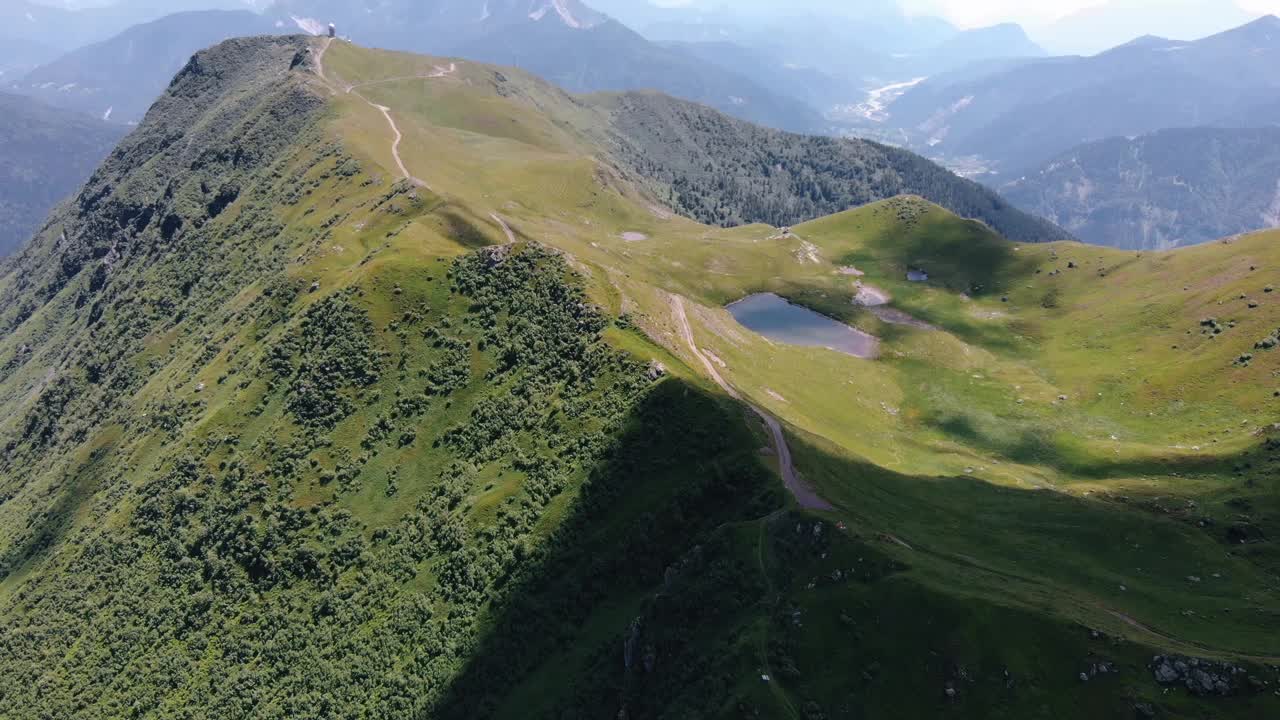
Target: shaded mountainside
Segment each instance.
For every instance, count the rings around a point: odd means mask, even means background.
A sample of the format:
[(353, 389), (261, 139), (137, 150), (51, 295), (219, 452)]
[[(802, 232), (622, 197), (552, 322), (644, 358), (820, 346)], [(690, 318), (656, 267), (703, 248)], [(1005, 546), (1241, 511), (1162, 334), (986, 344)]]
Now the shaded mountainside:
[(123, 127), (110, 125), (84, 115), (47, 106), (30, 98), (0, 92), (0, 113), (5, 119), (0, 125), (0, 257), (10, 254), (29, 239), (56, 204), (80, 187), (125, 132)]
[(1089, 243), (1132, 249), (1159, 249), (1200, 243), (1259, 229), (1280, 226), (1280, 128), (1250, 129), (1197, 128), (1165, 130), (1133, 139), (1115, 138), (1078, 147), (1058, 157), (1039, 170), (1000, 189), (1008, 199), (1025, 210), (1053, 220)]
[(652, 94), (628, 94), (611, 99), (611, 111), (621, 158), (654, 186), (659, 196), (680, 211), (700, 221), (720, 225), (763, 222), (775, 225), (791, 225), (856, 206), (902, 194), (917, 194), (964, 217), (979, 219), (1008, 238), (1029, 243), (1069, 239), (1070, 234), (1046, 221), (1018, 210), (991, 190), (960, 177), (915, 154), (869, 141), (796, 135), (739, 122), (699, 106)]
[(1165, 128), (1218, 124), (1254, 128), (1262, 123), (1249, 112), (1263, 98), (1275, 95), (1280, 83), (1272, 69), (1280, 60), (1280, 19), (1270, 15), (1242, 27), (1194, 42), (1154, 39), (1128, 44), (1092, 57), (1053, 58), (961, 83), (921, 83), (890, 107), (894, 125), (910, 132), (918, 146), (951, 155), (979, 155), (995, 162), (1006, 177), (1037, 166), (1079, 144), (1117, 136), (1133, 136)]
[[(1016, 244), (919, 198), (896, 197), (793, 227), (710, 227), (665, 211), (615, 153), (615, 98), (577, 98), (518, 70), (290, 37), (228, 41), (193, 57), (136, 130), (0, 275), (0, 715), (6, 718), (431, 718), (1052, 717), (1073, 720), (1216, 717), (1243, 720), (1276, 715), (1280, 437), (1267, 427), (1279, 351), (1231, 361), (1280, 326), (1280, 308), (1252, 267), (1280, 266), (1280, 245), (1267, 236), (1145, 257), (1072, 243)], [(772, 342), (733, 323), (722, 303), (767, 289), (875, 333), (883, 351), (875, 360)], [(801, 509), (783, 481), (808, 483), (830, 509)], [(885, 292), (886, 305), (867, 307), (864, 282)]]
[(197, 51), (231, 37), (271, 34), (275, 28), (259, 15), (246, 11), (204, 11), (176, 13), (148, 23), (131, 27), (115, 37), (76, 50), (31, 71), (12, 86), (15, 91), (32, 95), (48, 103), (76, 110), (117, 122), (130, 123), (139, 121), (184, 63)]

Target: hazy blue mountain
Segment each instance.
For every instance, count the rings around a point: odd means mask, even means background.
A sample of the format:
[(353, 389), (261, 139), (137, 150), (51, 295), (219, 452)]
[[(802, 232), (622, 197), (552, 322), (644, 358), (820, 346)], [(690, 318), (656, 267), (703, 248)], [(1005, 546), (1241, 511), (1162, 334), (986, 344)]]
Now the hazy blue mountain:
[(990, 62), (999, 59), (1045, 57), (1048, 53), (1031, 39), (1019, 24), (1007, 23), (993, 26), (968, 30), (958, 33), (924, 53), (919, 60), (919, 72), (929, 74), (954, 70), (976, 63)]
[(512, 65), (527, 69), (573, 91), (654, 89), (706, 104), (748, 120), (790, 130), (815, 131), (822, 128), (822, 116), (794, 96), (777, 94), (748, 76), (705, 61), (694, 54), (656, 44), (604, 14), (575, 0), (358, 0), (279, 0), (267, 13), (269, 18), (314, 31), (336, 21), (340, 32), (363, 44), (437, 54), (457, 55), (475, 60)]
[(29, 97), (0, 93), (0, 189), (0, 257), (6, 256), (28, 240), (56, 204), (76, 190), (107, 155), (126, 130), (123, 126), (107, 124), (84, 115), (48, 106)]
[(251, 11), (216, 11), (180, 12), (131, 28), (110, 39), (78, 49), (32, 71), (13, 86), (14, 90), (35, 96), (49, 103), (119, 122), (139, 121), (174, 75), (199, 50), (231, 37), (273, 33), (277, 30), (268, 20)]
[(1200, 243), (1247, 231), (1280, 226), (1280, 126), (1260, 129), (1210, 128), (1170, 129), (1135, 138), (1112, 138), (1083, 145), (1058, 156), (1038, 170), (1000, 189), (1006, 198), (1025, 211), (1048, 218), (1087, 242), (1124, 248), (1153, 249)]
[(73, 10), (55, 6), (50, 2), (32, 2), (28, 0), (4, 0), (0, 5), (0, 38), (22, 38), (28, 42), (62, 51), (70, 51), (91, 43), (107, 39), (137, 24), (149, 22), (179, 11), (196, 10), (245, 8), (253, 4), (244, 0), (120, 0), (105, 5)]
[(1006, 71), (981, 76), (969, 82), (925, 82), (910, 91), (891, 106), (892, 123), (908, 132), (915, 146), (950, 155), (978, 155), (989, 159), (1008, 176), (1036, 166), (1079, 144), (1115, 136), (1133, 136), (1168, 127), (1224, 124), (1245, 127), (1259, 124), (1250, 115), (1251, 109), (1275, 96), (1280, 88), (1280, 19), (1270, 16), (1244, 26), (1191, 43), (1146, 37), (1093, 57), (1062, 57), (1018, 65)]
[(731, 42), (688, 42), (684, 43), (666, 43), (671, 47), (705, 62), (744, 76), (777, 95), (791, 97), (817, 108), (826, 108), (860, 96), (858, 84), (845, 77), (824, 72), (818, 69), (786, 63), (767, 52)]
[(9, 36), (0, 31), (0, 85), (22, 75), (35, 67), (56, 57), (60, 53), (57, 49), (21, 36)]

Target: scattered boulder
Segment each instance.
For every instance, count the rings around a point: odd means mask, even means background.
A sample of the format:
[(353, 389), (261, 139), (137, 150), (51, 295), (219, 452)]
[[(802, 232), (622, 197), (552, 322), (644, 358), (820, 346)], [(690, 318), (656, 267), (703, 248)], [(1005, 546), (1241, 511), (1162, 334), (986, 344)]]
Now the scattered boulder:
[(656, 381), (666, 376), (668, 372), (664, 364), (655, 360), (649, 363), (646, 373), (647, 378), (651, 381)]
[(1211, 317), (1201, 319), (1200, 324), (1202, 330), (1202, 334), (1208, 334), (1217, 335), (1222, 333), (1227, 328), (1223, 324), (1219, 322), (1217, 318)]

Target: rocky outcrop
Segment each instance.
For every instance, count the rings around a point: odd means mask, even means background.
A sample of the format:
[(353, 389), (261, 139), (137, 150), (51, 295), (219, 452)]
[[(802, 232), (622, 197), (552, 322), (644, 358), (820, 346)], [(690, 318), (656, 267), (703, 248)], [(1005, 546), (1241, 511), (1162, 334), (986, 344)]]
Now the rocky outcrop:
[(1265, 681), (1250, 675), (1245, 668), (1229, 663), (1172, 655), (1159, 655), (1154, 657), (1150, 667), (1157, 683), (1166, 686), (1183, 686), (1192, 694), (1198, 696), (1229, 696), (1246, 693), (1259, 692), (1267, 687)]

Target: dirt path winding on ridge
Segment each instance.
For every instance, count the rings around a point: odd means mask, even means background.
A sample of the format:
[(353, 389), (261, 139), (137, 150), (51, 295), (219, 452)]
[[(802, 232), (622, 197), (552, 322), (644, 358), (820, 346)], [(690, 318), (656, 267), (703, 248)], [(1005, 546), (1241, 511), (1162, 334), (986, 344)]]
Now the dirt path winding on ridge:
[(697, 346), (685, 310), (683, 298), (673, 294), (670, 299), (673, 313), (683, 339), (689, 349), (704, 367), (710, 377), (731, 397), (745, 404), (762, 419), (770, 432), (779, 462), (779, 469), (785, 485), (803, 508), (811, 510), (834, 510), (833, 506), (800, 478), (795, 469), (791, 453), (779, 420), (749, 402), (724, 379), (711, 361)]
[(491, 213), (490, 216), (501, 228), (507, 239), (509, 244), (515, 244), (517, 241), (516, 236), (504, 219), (496, 213)]
[[(403, 136), (391, 113), (391, 108), (373, 102), (356, 91), (354, 85), (346, 85), (345, 93), (354, 94), (370, 106), (380, 111), (390, 127), (394, 136), (391, 147), (391, 153), (400, 174), (400, 179), (406, 179), (415, 185), (431, 189), (428, 184), (410, 172), (400, 156), (399, 149)], [(314, 56), (316, 73), (334, 95), (338, 93), (325, 73), (323, 61), (325, 54), (333, 42), (333, 38), (325, 38), (319, 50)], [(433, 74), (419, 76), (423, 78), (442, 77), (456, 70), (456, 64), (451, 63), (448, 69), (438, 67)], [(403, 79), (415, 79), (413, 78), (391, 78), (384, 80), (367, 83), (363, 85), (371, 85)]]
[(391, 108), (371, 102), (356, 92), (355, 94), (371, 106), (379, 110), (385, 118), (393, 131), (394, 137), (391, 148), (391, 153), (400, 173), (400, 177), (420, 186), (427, 187), (427, 183), (415, 177), (409, 172), (400, 155), (399, 149), (403, 136), (391, 114)]

